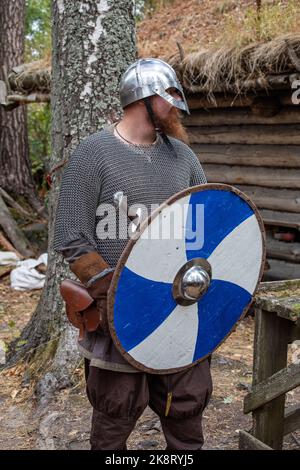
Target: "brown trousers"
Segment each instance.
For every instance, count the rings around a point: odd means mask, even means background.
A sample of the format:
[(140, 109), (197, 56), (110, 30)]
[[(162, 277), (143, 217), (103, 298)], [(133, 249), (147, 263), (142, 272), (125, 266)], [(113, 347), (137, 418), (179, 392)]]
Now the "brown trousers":
[(138, 419), (148, 405), (159, 416), (167, 445), (166, 450), (200, 450), (203, 444), (202, 419), (202, 413), (209, 401), (212, 391), (212, 384), (209, 361), (206, 360), (185, 371), (172, 374), (161, 375), (144, 373), (128, 373), (111, 371), (89, 366), (89, 362), (86, 358), (85, 367), (87, 386), (87, 396), (93, 408), (92, 425), (90, 440), (92, 450), (126, 450), (126, 442)]

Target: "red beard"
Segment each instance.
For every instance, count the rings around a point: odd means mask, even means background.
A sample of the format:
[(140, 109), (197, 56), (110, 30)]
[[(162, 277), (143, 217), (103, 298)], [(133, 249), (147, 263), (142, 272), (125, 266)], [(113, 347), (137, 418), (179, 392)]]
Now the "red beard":
[(156, 121), (162, 131), (166, 134), (170, 136), (180, 140), (189, 145), (189, 138), (187, 133), (181, 121), (182, 119), (180, 112), (177, 108), (173, 107), (170, 111), (167, 118), (162, 120), (156, 117)]

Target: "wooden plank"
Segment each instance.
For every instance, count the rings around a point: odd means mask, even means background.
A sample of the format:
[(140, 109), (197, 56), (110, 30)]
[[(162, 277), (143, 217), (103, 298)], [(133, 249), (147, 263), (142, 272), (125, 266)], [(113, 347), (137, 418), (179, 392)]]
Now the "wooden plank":
[[(193, 93), (191, 94), (187, 94), (187, 100), (190, 110), (197, 109), (208, 108), (206, 109), (217, 108), (227, 108), (238, 107), (251, 106), (253, 102), (258, 96), (250, 93), (242, 96), (234, 94), (214, 93), (214, 101), (207, 99), (207, 93)], [(279, 91), (274, 94), (272, 92), (269, 96), (276, 96), (279, 100), (282, 105), (292, 106), (296, 106), (292, 101), (292, 93), (282, 92)]]
[(289, 280), (298, 279), (300, 276), (300, 268), (299, 264), (287, 262), (283, 260), (274, 259), (268, 258), (268, 261), (270, 268), (264, 275), (264, 280), (269, 281), (285, 280)]
[[(260, 308), (255, 308), (255, 315), (254, 355), (253, 368), (253, 388), (250, 396), (257, 398), (257, 388), (281, 369), (287, 365), (287, 352), (288, 322), (278, 317), (274, 314), (264, 311)], [(279, 449), (282, 447), (285, 397), (279, 395), (273, 397), (273, 401), (269, 403), (265, 401), (265, 406), (258, 409), (253, 412), (253, 434), (256, 438), (275, 449)], [(244, 398), (244, 412), (246, 413), (256, 408), (249, 409), (249, 394)]]
[(191, 144), (264, 144), (287, 145), (300, 145), (300, 124), (286, 125), (254, 125), (216, 126), (210, 127), (210, 126), (188, 127), (188, 133)]
[(266, 225), (282, 227), (289, 227), (293, 228), (300, 229), (300, 219), (299, 214), (294, 213), (282, 212), (278, 212), (265, 209), (262, 209), (259, 211)]
[(189, 115), (185, 117), (183, 122), (188, 128), (191, 126), (220, 126), (241, 125), (262, 124), (268, 125), (275, 124), (290, 124), (292, 125), (300, 123), (300, 109), (294, 106), (283, 107), (276, 115), (267, 117), (254, 113), (250, 107), (236, 108), (200, 110), (195, 110)]
[(297, 340), (300, 340), (300, 322), (295, 322), (297, 323), (291, 326), (289, 333), (289, 338), (288, 340), (289, 344)]
[(0, 105), (3, 105), (7, 104), (7, 90), (6, 83), (4, 81), (0, 80)]
[[(265, 312), (272, 312), (281, 317), (289, 320), (289, 329), (300, 317), (299, 305), (300, 299), (300, 279), (296, 279), (292, 280), (286, 280), (278, 282), (271, 282), (261, 283), (260, 287), (255, 296), (255, 305), (262, 309)], [(289, 342), (290, 340), (290, 330), (289, 332)]]
[(273, 450), (273, 449), (261, 441), (256, 438), (251, 434), (243, 430), (240, 430), (239, 435), (239, 450)]
[(300, 169), (272, 169), (264, 167), (256, 168), (258, 167), (248, 167), (223, 165), (203, 164), (203, 168), (209, 182), (225, 183), (234, 185), (238, 184), (243, 185), (252, 185), (275, 188), (275, 187), (279, 188), (300, 189)]
[(210, 100), (207, 98), (207, 94), (201, 93), (194, 93), (192, 94), (186, 94), (187, 102), (190, 110), (206, 108), (206, 109), (217, 108), (226, 108), (247, 106), (251, 106), (255, 95), (242, 96), (230, 95), (225, 96), (225, 93), (214, 93), (214, 100)]
[(285, 212), (291, 212), (300, 213), (300, 194), (299, 190), (291, 190), (280, 188), (280, 191), (277, 189), (243, 185), (234, 185), (252, 199), (252, 201), (256, 204), (258, 208), (262, 209), (266, 209)]
[(298, 73), (285, 73), (283, 74), (270, 74), (258, 77), (235, 81), (235, 83), (216, 87), (212, 90), (210, 86), (206, 86), (201, 83), (197, 83), (196, 77), (190, 77), (189, 83), (187, 86), (190, 92), (211, 93), (226, 93), (233, 94), (254, 92), (266, 94), (266, 90), (291, 90), (291, 85), (295, 80), (299, 80), (300, 74)]
[[(292, 364), (255, 385), (250, 393), (244, 398), (244, 412), (248, 413), (259, 408), (284, 394), (300, 385), (300, 364)], [(272, 348), (274, 349), (275, 359), (273, 361), (277, 368), (279, 365), (280, 360), (277, 348), (274, 347), (274, 341), (272, 341)], [(264, 339), (265, 341), (267, 336), (274, 340), (274, 333), (275, 329), (272, 325)], [(272, 323), (280, 320), (287, 323), (286, 320), (273, 316)], [(280, 336), (279, 347), (283, 343), (282, 330), (280, 329), (279, 336)], [(264, 315), (267, 317), (271, 317), (269, 312)], [(266, 364), (266, 369), (270, 369), (270, 365)]]
[(300, 428), (300, 407), (297, 403), (296, 405), (291, 406), (287, 409), (285, 413), (284, 426), (284, 435), (291, 433)]
[(289, 243), (271, 238), (272, 237), (267, 237), (267, 241), (266, 245), (267, 251), (267, 257), (275, 259), (279, 259), (294, 262), (300, 263), (300, 243)]
[(202, 144), (194, 144), (190, 146), (198, 156), (201, 163), (207, 163), (233, 165), (250, 166), (282, 167), (291, 168), (300, 168), (300, 146), (294, 145), (281, 146), (273, 145), (240, 145), (236, 144), (226, 145)]
[(270, 294), (273, 291), (276, 296), (276, 293), (281, 291), (285, 291), (288, 289), (292, 292), (298, 290), (299, 287), (300, 289), (300, 279), (293, 279), (295, 280), (287, 281), (283, 281), (261, 282), (259, 286), (257, 293), (255, 297), (256, 298), (260, 296), (262, 294), (266, 293)]

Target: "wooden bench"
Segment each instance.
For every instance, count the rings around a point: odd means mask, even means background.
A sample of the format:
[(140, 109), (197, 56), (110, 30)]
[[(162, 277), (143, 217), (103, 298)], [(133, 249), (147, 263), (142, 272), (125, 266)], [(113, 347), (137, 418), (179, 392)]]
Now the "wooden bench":
[(253, 376), (252, 391), (244, 398), (244, 413), (252, 412), (253, 418), (253, 427), (251, 432), (239, 431), (239, 449), (259, 449), (264, 450), (281, 449), (284, 435), (291, 433), (300, 427), (300, 406), (294, 406), (285, 410), (285, 394), (300, 385), (300, 341), (297, 349), (295, 349), (291, 363), (288, 366), (288, 344), (300, 339), (300, 279), (294, 280), (262, 283), (255, 297), (255, 326)]

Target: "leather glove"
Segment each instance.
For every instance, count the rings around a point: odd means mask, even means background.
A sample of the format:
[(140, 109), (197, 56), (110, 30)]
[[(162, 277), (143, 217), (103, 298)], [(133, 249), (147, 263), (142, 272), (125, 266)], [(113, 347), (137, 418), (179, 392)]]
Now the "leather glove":
[(97, 308), (99, 312), (99, 328), (105, 333), (109, 333), (108, 319), (107, 314), (107, 293), (113, 276), (113, 272), (110, 272), (103, 277), (99, 279), (94, 281), (87, 289), (88, 293), (95, 299), (97, 304)]
[[(100, 322), (99, 325), (103, 332), (108, 333), (107, 304), (107, 294), (111, 281), (113, 275), (112, 271), (107, 273), (104, 277), (97, 279), (97, 275), (100, 275), (105, 269), (109, 269), (109, 265), (98, 252), (90, 252), (85, 254), (84, 254), (70, 264), (70, 269), (86, 287), (89, 294), (96, 300), (99, 313)], [(93, 278), (96, 277), (93, 282)]]

